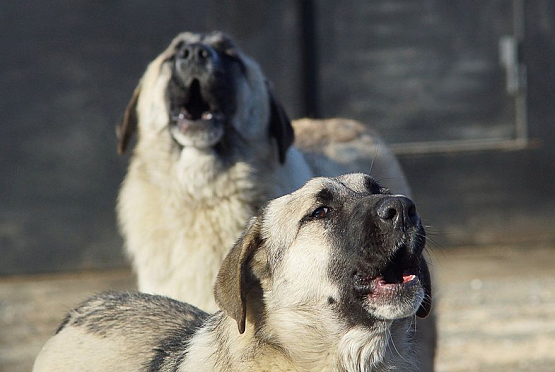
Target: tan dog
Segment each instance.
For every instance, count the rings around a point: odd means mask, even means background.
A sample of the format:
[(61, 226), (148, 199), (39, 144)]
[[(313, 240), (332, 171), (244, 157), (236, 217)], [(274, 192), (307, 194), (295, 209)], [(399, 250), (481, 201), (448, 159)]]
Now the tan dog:
[(194, 307), (164, 297), (142, 294), (122, 294), (108, 293), (91, 298), (68, 315), (53, 338), (44, 346), (35, 363), (34, 372), (95, 371), (286, 371), (416, 371), (412, 339), (414, 315), (427, 316), (431, 305), (431, 286), (427, 266), (422, 254), (425, 243), (425, 233), (413, 202), (404, 196), (393, 195), (367, 175), (351, 174), (335, 178), (319, 178), (312, 180), (299, 190), (270, 202), (250, 224), (246, 231), (227, 256), (219, 273), (215, 288), (216, 300), (223, 311), (210, 316)]
[(365, 132), (359, 123), (344, 120), (315, 121), (303, 120), (296, 122), (297, 142), (305, 152), (291, 146), (294, 137), (293, 128), (269, 89), (269, 85), (257, 64), (238, 50), (228, 38), (218, 33), (203, 35), (184, 33), (175, 38), (170, 47), (151, 63), (136, 89), (120, 130), (120, 152), (124, 151), (131, 135), (138, 127), (139, 137), (119, 198), (118, 213), (127, 249), (132, 258), (141, 291), (166, 295), (212, 311), (217, 309), (212, 294), (212, 287), (219, 267), (228, 248), (237, 238), (247, 222), (267, 200), (293, 191), (315, 175), (332, 176), (359, 169), (368, 171), (396, 192), (408, 194), (408, 186), (397, 162), (381, 140)]
[[(396, 193), (410, 195), (410, 190), (398, 163), (383, 141), (357, 122), (340, 119), (319, 121), (299, 120), (292, 125), (271, 91), (270, 85), (258, 65), (238, 49), (230, 39), (220, 33), (201, 34), (185, 33), (177, 36), (166, 50), (150, 64), (135, 91), (118, 132), (120, 153), (124, 152), (133, 134), (138, 130), (138, 139), (119, 198), (118, 216), (127, 251), (132, 258), (140, 291), (165, 295), (187, 302), (211, 312), (217, 309), (212, 293), (215, 277), (228, 248), (238, 237), (247, 222), (267, 200), (293, 191), (315, 176), (334, 176), (349, 172), (368, 172)], [(428, 339), (422, 347), (427, 365), (431, 365), (434, 357), (435, 332), (433, 320), (428, 326), (418, 326), (418, 337), (423, 329)]]

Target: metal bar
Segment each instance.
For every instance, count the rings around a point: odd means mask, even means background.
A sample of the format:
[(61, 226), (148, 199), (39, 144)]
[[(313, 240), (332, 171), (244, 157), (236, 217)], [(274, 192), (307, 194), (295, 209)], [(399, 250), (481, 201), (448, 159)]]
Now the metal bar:
[(528, 128), (527, 93), (527, 70), (525, 65), (522, 60), (521, 49), (520, 47), (524, 40), (525, 36), (525, 11), (524, 0), (513, 0), (513, 17), (514, 37), (517, 43), (518, 51), (517, 59), (518, 69), (519, 93), (515, 98), (515, 112), (516, 136), (520, 139), (528, 139)]
[(492, 140), (478, 140), (456, 141), (444, 141), (422, 142), (391, 144), (390, 147), (395, 154), (400, 155), (426, 154), (449, 153), (455, 153), (481, 151), (488, 151), (497, 150), (508, 151), (529, 149), (538, 148), (541, 144), (537, 141), (531, 141), (527, 139), (520, 139)]
[(319, 77), (316, 32), (316, 16), (314, 2), (313, 0), (299, 0), (300, 28), (300, 47), (301, 67), (300, 86), (303, 104), (302, 115), (306, 117), (316, 118), (320, 117), (319, 103), (318, 94), (319, 90), (318, 81)]

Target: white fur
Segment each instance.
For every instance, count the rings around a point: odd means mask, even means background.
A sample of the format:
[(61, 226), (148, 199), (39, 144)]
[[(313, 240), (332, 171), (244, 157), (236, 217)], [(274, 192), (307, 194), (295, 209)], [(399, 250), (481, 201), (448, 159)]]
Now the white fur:
[[(345, 300), (339, 292), (339, 284), (329, 276), (330, 269), (347, 270), (346, 261), (331, 259), (339, 253), (335, 239), (343, 238), (326, 234), (327, 229), (322, 221), (301, 222), (318, 202), (316, 196), (324, 184), (329, 186), (331, 181), (318, 178), (308, 182), (301, 190), (272, 201), (250, 225), (242, 240), (234, 246), (229, 257), (220, 272), (217, 285), (228, 290), (217, 292), (224, 309), (208, 318), (196, 318), (198, 312), (169, 300), (138, 295), (127, 297), (127, 302), (115, 295), (93, 298), (71, 312), (62, 329), (45, 346), (36, 360), (34, 372), (95, 371), (128, 371), (143, 370), (147, 366), (160, 367), (153, 358), (163, 356), (163, 371), (176, 370), (183, 372), (302, 371), (382, 372), (395, 370), (415, 371), (411, 349), (411, 318), (378, 321), (369, 309), (366, 319), (353, 325), (342, 307), (336, 307), (335, 303)], [(352, 175), (334, 183), (338, 187), (347, 187), (352, 190), (363, 184), (364, 177)], [(232, 319), (233, 309), (246, 307), (246, 326), (243, 335), (238, 332), (238, 319)], [(183, 328), (185, 321), (191, 322), (202, 319), (202, 324), (189, 340), (176, 338), (188, 335)], [(244, 252), (245, 247), (253, 251), (238, 262), (234, 261), (237, 253)], [(245, 289), (227, 285), (238, 276)], [(243, 270), (246, 264), (251, 270)], [(361, 298), (360, 311), (364, 305)]]
[[(84, 332), (82, 328), (67, 327), (58, 334), (50, 339), (43, 347), (34, 363), (33, 372), (50, 372), (77, 371), (84, 372), (107, 371), (140, 371), (143, 367), (144, 357), (153, 353), (145, 347), (141, 347), (142, 343), (126, 344), (124, 337), (102, 337), (96, 334)], [(137, 358), (136, 355), (142, 355), (142, 358)]]
[[(284, 164), (279, 164), (275, 141), (267, 135), (270, 115), (269, 94), (264, 75), (256, 63), (246, 56), (240, 54), (247, 71), (246, 77), (240, 85), (236, 99), (238, 109), (233, 118), (233, 125), (245, 143), (240, 157), (230, 168), (226, 168), (212, 150), (186, 147), (181, 151), (174, 144), (168, 130), (168, 105), (165, 100), (165, 90), (172, 72), (163, 62), (171, 47), (150, 64), (141, 81), (137, 110), (139, 117), (139, 138), (118, 200), (118, 216), (127, 251), (132, 258), (141, 291), (166, 295), (192, 304), (209, 311), (217, 310), (212, 293), (215, 276), (225, 254), (237, 238), (248, 220), (265, 201), (294, 191), (315, 175), (335, 176), (350, 171), (370, 171), (371, 164), (375, 158), (374, 169), (400, 192), (408, 192), (406, 182), (396, 161), (387, 148), (377, 137), (367, 135), (344, 142), (332, 142), (321, 148), (325, 154), (307, 158), (307, 152), (290, 147)], [(195, 41), (196, 35), (184, 34), (175, 39), (185, 37)], [(346, 127), (353, 122), (344, 121)]]

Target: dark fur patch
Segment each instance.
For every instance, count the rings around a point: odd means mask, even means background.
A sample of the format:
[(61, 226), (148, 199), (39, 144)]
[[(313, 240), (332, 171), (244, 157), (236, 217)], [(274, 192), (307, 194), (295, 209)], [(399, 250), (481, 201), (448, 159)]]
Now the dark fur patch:
[(68, 323), (71, 317), (71, 313), (67, 314), (57, 329), (55, 333), (56, 334), (58, 334)]
[(329, 189), (325, 188), (321, 190), (316, 194), (316, 199), (321, 203), (324, 205), (328, 205), (332, 203), (334, 200), (334, 195)]
[[(189, 340), (209, 315), (193, 306), (166, 297), (141, 293), (126, 293), (106, 292), (92, 297), (70, 312), (59, 327), (57, 333), (67, 326), (84, 327), (87, 332), (93, 333), (101, 337), (107, 337), (115, 333), (128, 338), (134, 342), (152, 343), (152, 357), (147, 360), (145, 367), (146, 371), (175, 371), (186, 354)], [(150, 336), (145, 339), (145, 332)]]
[(77, 308), (71, 312), (70, 324), (74, 326), (85, 326), (90, 332), (105, 336), (113, 330), (125, 330), (132, 327), (136, 329), (138, 325), (143, 325), (147, 329), (156, 326), (166, 330), (173, 330), (179, 327), (185, 321), (193, 321), (199, 319), (204, 319), (208, 314), (192, 306), (166, 297), (141, 293), (126, 293), (106, 292), (92, 297)]
[[(415, 248), (424, 246), (424, 230), (420, 224), (406, 231), (393, 228), (387, 221), (383, 221), (377, 214), (377, 210), (382, 200), (392, 197), (387, 190), (383, 188), (368, 175), (361, 178), (338, 177), (335, 180), (345, 186), (350, 192), (334, 192), (335, 199), (334, 204), (334, 215), (326, 221), (325, 228), (334, 244), (331, 255), (328, 269), (330, 277), (340, 288), (340, 297), (337, 302), (337, 309), (343, 318), (351, 325), (365, 325), (369, 327), (376, 321), (363, 306), (365, 293), (357, 289), (357, 281), (359, 277), (372, 278), (380, 274), (385, 268), (397, 251), (401, 241), (417, 255), (421, 253)], [(327, 187), (333, 192), (335, 189)]]
[(385, 194), (389, 193), (389, 190), (380, 186), (373, 178), (369, 176), (365, 176), (364, 179), (364, 185), (367, 190), (373, 194)]
[(165, 338), (160, 341), (159, 345), (153, 348), (155, 354), (146, 367), (146, 372), (157, 372), (159, 371), (176, 372), (187, 354), (190, 339), (203, 324), (203, 320), (201, 319), (191, 321), (184, 321), (181, 327), (177, 329)]

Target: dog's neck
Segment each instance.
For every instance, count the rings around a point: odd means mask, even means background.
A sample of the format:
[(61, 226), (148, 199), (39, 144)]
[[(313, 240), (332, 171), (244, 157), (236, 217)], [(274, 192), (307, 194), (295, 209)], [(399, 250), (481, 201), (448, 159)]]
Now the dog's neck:
[(260, 340), (252, 324), (248, 324), (244, 334), (239, 333), (236, 322), (222, 312), (218, 312), (208, 320), (189, 342), (190, 346), (187, 350), (186, 356), (178, 370), (182, 372), (189, 371), (210, 372), (269, 371), (292, 371), (296, 370), (290, 359), (278, 346), (274, 345), (268, 340)]
[[(323, 308), (316, 312), (312, 306), (312, 311), (284, 312), (285, 317), (275, 316), (281, 312), (273, 311), (265, 319), (265, 333), (274, 334), (279, 345), (286, 345), (285, 353), (294, 361), (294, 365), (299, 365), (308, 371), (387, 371), (394, 367), (404, 366), (400, 370), (407, 371), (415, 370), (414, 366), (409, 364), (410, 342), (410, 321), (406, 319), (394, 321), (375, 321), (372, 325), (360, 326), (350, 326), (342, 322), (332, 310)], [(330, 322), (322, 322), (321, 319), (330, 319)]]
[(238, 197), (252, 205), (261, 204), (267, 197), (269, 184), (267, 180), (259, 179), (258, 162), (247, 162), (239, 159), (231, 161), (227, 159), (225, 161), (213, 153), (214, 150), (201, 150), (194, 148), (184, 148), (181, 152), (178, 160), (174, 163), (173, 170), (175, 186), (182, 198), (192, 205), (199, 203), (204, 208), (216, 207), (230, 198)]
[(344, 334), (339, 343), (337, 349), (337, 370), (352, 371), (389, 371), (393, 370), (412, 371), (418, 370), (413, 363), (414, 358), (410, 357), (411, 349), (411, 331), (408, 329), (410, 324), (409, 320), (400, 320), (393, 322), (387, 322), (383, 321), (379, 326), (371, 330), (365, 327), (354, 327)]
[[(409, 321), (383, 322), (371, 330), (365, 327), (354, 327), (336, 334), (337, 329), (317, 337), (310, 337), (314, 330), (308, 331), (301, 329), (293, 334), (286, 334), (287, 341), (283, 340), (285, 331), (290, 330), (286, 323), (277, 329), (272, 329), (270, 324), (256, 325), (247, 321), (245, 333), (239, 334), (236, 321), (220, 312), (215, 315), (196, 335), (187, 354), (195, 357), (185, 359), (179, 371), (244, 371), (248, 370), (291, 371), (315, 371), (378, 372), (395, 370), (415, 371), (416, 367), (410, 363), (408, 340), (409, 336), (407, 330)], [(264, 331), (260, 333), (260, 327), (265, 327)], [(260, 339), (261, 333), (266, 338)]]
[[(268, 200), (291, 192), (300, 187), (313, 176), (312, 172), (301, 153), (296, 148), (290, 148), (287, 153), (287, 158), (284, 164), (280, 164), (276, 150), (268, 144), (253, 144), (246, 153), (230, 153), (228, 157), (223, 158), (217, 154), (215, 149), (182, 148), (162, 154), (152, 154), (152, 150), (138, 152), (137, 160), (141, 168), (146, 168), (148, 180), (154, 186), (185, 202), (189, 208), (198, 205), (203, 208), (216, 207), (228, 199), (236, 197), (247, 204), (259, 206)], [(158, 156), (167, 158), (156, 162), (141, 160), (140, 153), (145, 153), (150, 158)], [(167, 168), (160, 169), (158, 164), (167, 164)], [(151, 168), (150, 164), (157, 164)]]

